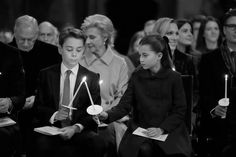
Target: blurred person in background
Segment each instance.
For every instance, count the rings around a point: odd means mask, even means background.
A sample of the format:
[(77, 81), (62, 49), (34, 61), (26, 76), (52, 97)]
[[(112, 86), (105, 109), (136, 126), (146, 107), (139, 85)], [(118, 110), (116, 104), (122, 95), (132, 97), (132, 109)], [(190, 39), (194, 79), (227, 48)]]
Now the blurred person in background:
[(189, 77), (191, 77), (191, 83), (185, 84), (185, 89), (189, 92), (186, 92), (186, 97), (188, 100), (188, 113), (186, 114), (191, 114), (191, 120), (190, 119), (191, 126), (189, 126), (189, 130), (191, 135), (192, 135), (195, 125), (196, 114), (192, 111), (198, 103), (199, 97), (199, 83), (198, 78), (196, 72), (196, 64), (198, 59), (196, 55), (193, 53), (192, 44), (193, 40), (192, 27), (190, 21), (186, 19), (177, 19), (176, 22), (179, 32), (179, 37), (177, 47), (172, 58), (175, 70), (181, 73), (183, 77), (186, 76), (190, 79)]
[(199, 31), (201, 24), (206, 18), (206, 17), (205, 15), (197, 14), (199, 15), (195, 15), (190, 21), (192, 25), (193, 29), (193, 39), (194, 41), (192, 43), (192, 48), (195, 49), (198, 36)]
[(55, 45), (57, 46), (58, 44), (58, 30), (54, 25), (47, 21), (45, 21), (39, 24), (39, 34), (38, 38), (39, 40), (50, 44)]
[(194, 58), (192, 54), (191, 56), (191, 45), (193, 41), (192, 29), (190, 21), (189, 21), (185, 19), (177, 19), (176, 22), (178, 28), (179, 36), (178, 40), (177, 47), (174, 52), (172, 58), (175, 70), (179, 72), (183, 75), (193, 75), (194, 77), (196, 76), (195, 72), (194, 61), (193, 63)]
[(207, 16), (205, 20), (202, 23), (199, 29), (199, 31), (196, 44), (196, 48), (199, 52), (200, 50), (201, 55), (203, 55), (212, 51), (216, 49), (221, 45), (222, 39), (220, 28), (221, 28), (218, 19), (215, 18), (211, 16)]
[(206, 18), (202, 23), (200, 27), (198, 35), (195, 49), (199, 52), (200, 52), (197, 63), (196, 70), (197, 76), (199, 72), (199, 65), (202, 55), (203, 55), (212, 51), (220, 47), (222, 41), (222, 37), (220, 29), (221, 28), (218, 19), (215, 18), (211, 16), (207, 16)]
[(159, 18), (156, 22), (152, 33), (154, 34), (158, 34), (162, 36), (162, 37), (166, 36), (168, 38), (169, 42), (168, 44), (169, 44), (171, 52), (170, 57), (174, 56), (175, 49), (176, 49), (179, 37), (179, 34), (177, 25), (173, 18), (164, 17), (163, 18)]
[[(196, 65), (196, 73), (198, 80), (199, 78), (199, 67), (201, 63), (201, 59), (204, 55), (213, 51), (220, 47), (222, 40), (222, 38), (220, 29), (220, 25), (219, 20), (211, 16), (207, 16), (206, 19), (201, 22), (201, 24), (198, 35), (195, 49), (200, 53), (197, 57), (198, 59)], [(199, 141), (202, 141), (207, 139), (202, 139), (202, 135), (204, 131), (202, 130), (200, 125), (205, 123), (205, 122), (201, 122), (202, 120), (204, 121), (205, 118), (202, 119), (201, 116), (201, 112), (202, 112), (201, 107), (202, 109), (200, 102), (201, 104), (201, 95), (199, 95), (199, 101), (197, 105), (195, 106), (194, 111), (196, 114), (195, 125), (194, 132), (200, 140)], [(203, 84), (205, 83), (199, 81), (199, 93), (201, 94), (202, 92), (200, 91)], [(201, 146), (201, 142), (199, 143)], [(207, 113), (202, 113), (204, 114), (206, 114)], [(208, 143), (210, 141), (209, 139)]]
[[(219, 47), (212, 51), (203, 55), (201, 59), (199, 72), (200, 92), (200, 110), (201, 114), (200, 133), (200, 146), (201, 156), (224, 157), (234, 157), (236, 154), (235, 148), (236, 138), (236, 110), (235, 106), (236, 101), (235, 97), (236, 91), (235, 81), (236, 71), (236, 52), (236, 9), (231, 9), (225, 13), (222, 19), (223, 30), (224, 40)], [(229, 106), (220, 106), (219, 100), (223, 98), (229, 98)], [(225, 75), (228, 75), (228, 82), (226, 85)]]
[(144, 35), (150, 35), (151, 34), (155, 24), (156, 20), (150, 19), (152, 20), (149, 20), (145, 22), (143, 32), (144, 30)]
[(130, 41), (128, 50), (128, 54), (127, 54), (130, 59), (135, 67), (138, 67), (140, 64), (139, 58), (140, 56), (138, 52), (139, 43), (140, 41), (144, 36), (144, 32), (143, 31), (139, 31), (137, 32), (132, 36)]
[(0, 31), (0, 41), (7, 44), (11, 42), (12, 42), (13, 38), (13, 32), (12, 31), (3, 29), (3, 30)]

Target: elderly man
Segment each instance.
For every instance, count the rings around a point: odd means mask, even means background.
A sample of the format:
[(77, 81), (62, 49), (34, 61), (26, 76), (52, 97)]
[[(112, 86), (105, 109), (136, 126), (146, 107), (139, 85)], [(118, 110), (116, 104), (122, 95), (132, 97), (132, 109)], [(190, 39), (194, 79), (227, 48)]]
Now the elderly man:
[(16, 120), (16, 114), (19, 109), (21, 109), (24, 104), (25, 100), (25, 94), (24, 73), (22, 63), (20, 59), (19, 52), (14, 48), (0, 42), (0, 140), (1, 156), (8, 157), (12, 156), (16, 151), (19, 147), (20, 142), (19, 141), (19, 128), (17, 124), (12, 125), (8, 126), (3, 126), (2, 118), (6, 117), (10, 117), (11, 119)]
[(12, 45), (16, 47), (22, 51), (20, 53), (23, 60), (23, 65), (26, 72), (26, 96), (28, 96), (24, 108), (29, 108), (32, 106), (34, 98), (36, 86), (36, 80), (39, 70), (40, 70), (53, 64), (59, 63), (61, 60), (57, 50), (57, 47), (37, 40), (39, 32), (39, 30), (38, 23), (36, 19), (30, 16), (26, 15), (25, 15), (16, 19), (15, 23), (14, 32), (14, 37), (13, 41), (9, 44)]
[(39, 34), (38, 39), (41, 41), (54, 45), (58, 45), (58, 31), (56, 27), (54, 25), (47, 21), (45, 21), (39, 24)]
[(28, 15), (24, 15), (17, 18), (15, 22), (14, 31), (14, 37), (13, 41), (9, 44), (16, 47), (20, 50), (20, 54), (23, 61), (23, 66), (26, 73), (25, 78), (26, 76), (26, 102), (22, 110), (19, 114), (19, 123), (23, 137), (23, 145), (25, 148), (25, 143), (29, 140), (28, 138), (32, 130), (32, 121), (33, 111), (32, 107), (34, 103), (34, 100), (36, 92), (37, 77), (40, 70), (49, 66), (61, 62), (60, 54), (59, 56), (57, 47), (37, 40), (39, 32), (38, 22), (35, 18)]

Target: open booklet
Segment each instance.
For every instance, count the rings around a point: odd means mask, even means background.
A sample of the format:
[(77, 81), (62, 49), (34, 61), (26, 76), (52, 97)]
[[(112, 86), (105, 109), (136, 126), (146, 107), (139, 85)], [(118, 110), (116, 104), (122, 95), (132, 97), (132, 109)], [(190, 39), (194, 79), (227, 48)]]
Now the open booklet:
[(164, 134), (157, 137), (150, 137), (148, 136), (143, 132), (148, 131), (146, 129), (139, 127), (132, 133), (135, 135), (136, 135), (148, 138), (160, 141), (165, 141), (168, 136), (168, 134)]
[(12, 125), (16, 124), (16, 122), (10, 118), (8, 117), (3, 117), (1, 118), (0, 119), (0, 127), (3, 127)]
[(56, 135), (58, 135), (62, 133), (63, 132), (59, 131), (59, 128), (52, 126), (46, 126), (42, 127), (34, 128), (34, 131), (42, 134), (51, 136)]

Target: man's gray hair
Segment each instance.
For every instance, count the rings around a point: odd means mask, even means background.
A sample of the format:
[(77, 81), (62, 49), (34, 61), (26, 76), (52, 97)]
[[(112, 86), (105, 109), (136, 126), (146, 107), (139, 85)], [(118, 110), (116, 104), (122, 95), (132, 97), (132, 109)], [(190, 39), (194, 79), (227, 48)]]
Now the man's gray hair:
[(17, 29), (20, 28), (24, 27), (25, 28), (30, 28), (36, 31), (37, 35), (39, 31), (38, 24), (37, 20), (33, 17), (28, 15), (24, 15), (19, 17), (18, 17), (15, 22), (14, 31), (15, 33)]

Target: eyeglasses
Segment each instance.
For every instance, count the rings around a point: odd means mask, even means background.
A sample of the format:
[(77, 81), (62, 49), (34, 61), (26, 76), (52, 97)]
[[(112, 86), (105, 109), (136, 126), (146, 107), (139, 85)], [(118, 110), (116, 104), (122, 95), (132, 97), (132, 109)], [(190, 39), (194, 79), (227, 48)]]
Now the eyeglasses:
[(236, 30), (236, 24), (225, 24), (224, 26), (228, 27), (230, 30)]
[(34, 44), (37, 38), (36, 37), (30, 38), (24, 38), (16, 36), (16, 39), (18, 43), (22, 44), (26, 42), (26, 41), (30, 44)]

